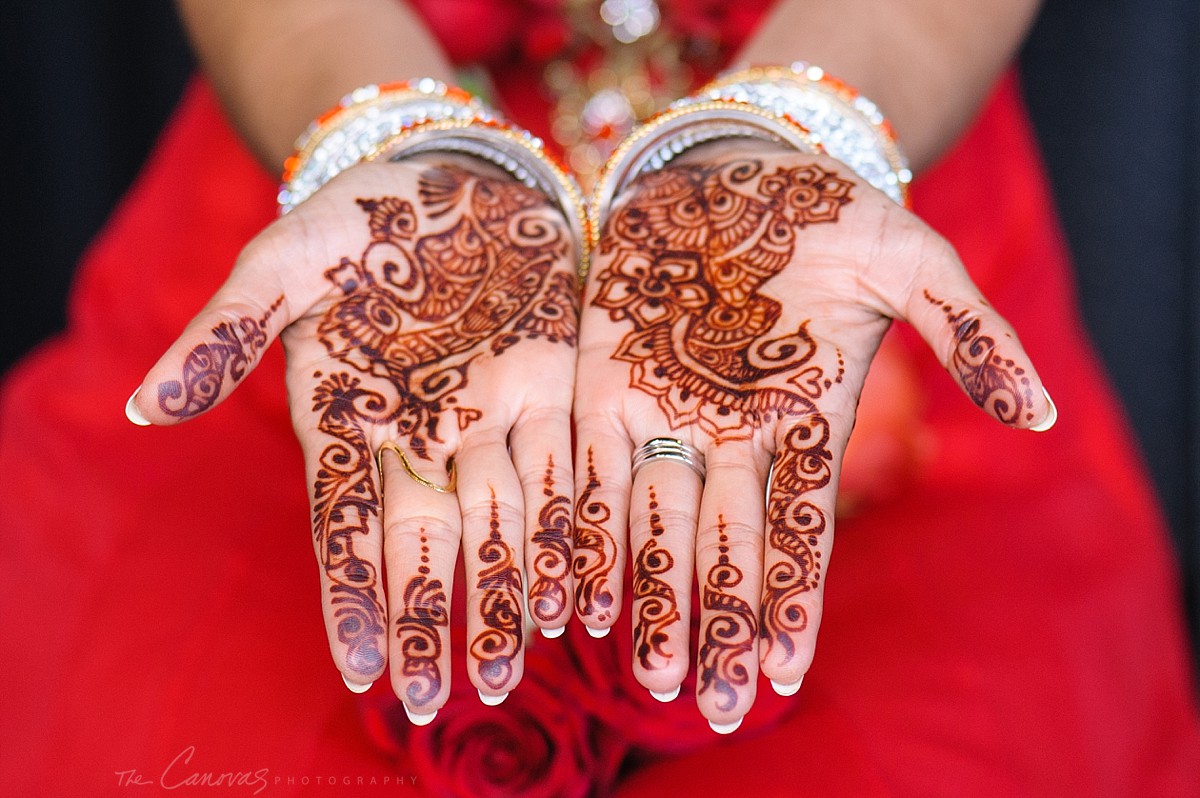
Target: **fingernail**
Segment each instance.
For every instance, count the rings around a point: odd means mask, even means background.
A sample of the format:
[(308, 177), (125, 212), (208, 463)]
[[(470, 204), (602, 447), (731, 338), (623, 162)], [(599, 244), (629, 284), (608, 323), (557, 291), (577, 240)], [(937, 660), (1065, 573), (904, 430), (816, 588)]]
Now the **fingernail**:
[(552, 639), (560, 637), (565, 631), (565, 626), (552, 629), (541, 628), (541, 633), (545, 638)]
[(585, 627), (588, 634), (594, 638), (603, 638), (609, 634), (611, 627), (597, 629), (590, 627)]
[(771, 680), (771, 686), (776, 693), (781, 696), (792, 696), (798, 692), (803, 682), (803, 675), (799, 680), (790, 684), (784, 684)]
[(725, 735), (730, 734), (738, 729), (742, 723), (744, 717), (728, 724), (719, 724), (710, 720), (709, 725), (716, 733)]
[(342, 676), (343, 680), (349, 690), (357, 694), (360, 694), (365, 692), (372, 686), (373, 682), (362, 684), (354, 683), (350, 681), (343, 674)]
[(125, 413), (129, 421), (138, 426), (150, 426), (151, 422), (146, 419), (139, 411), (135, 404), (135, 400), (140, 390), (140, 385), (130, 397), (125, 407)]
[(666, 692), (658, 692), (651, 690), (649, 691), (652, 697), (661, 702), (666, 703), (673, 701), (680, 694), (680, 686), (676, 686), (673, 690)]
[(423, 726), (427, 725), (434, 720), (438, 713), (437, 710), (427, 714), (416, 713), (409, 709), (408, 704), (403, 704), (404, 710), (410, 722), (416, 726)]
[(1049, 406), (1049, 411), (1046, 417), (1038, 424), (1029, 428), (1036, 432), (1043, 432), (1047, 431), (1053, 427), (1057, 420), (1058, 415), (1056, 406), (1045, 388), (1043, 386), (1043, 393)]
[(497, 706), (503, 703), (509, 694), (507, 692), (499, 695), (487, 695), (478, 690), (481, 702), (488, 706)]

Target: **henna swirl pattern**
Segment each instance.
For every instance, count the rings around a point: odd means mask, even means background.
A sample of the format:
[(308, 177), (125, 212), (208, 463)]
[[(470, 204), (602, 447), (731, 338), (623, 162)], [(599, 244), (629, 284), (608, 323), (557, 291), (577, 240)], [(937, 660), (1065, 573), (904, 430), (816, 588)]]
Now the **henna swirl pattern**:
[(656, 512), (658, 504), (654, 488), (649, 486), (649, 500), (651, 537), (644, 543), (636, 558), (633, 575), (633, 592), (637, 608), (637, 618), (634, 629), (634, 653), (645, 670), (653, 670), (672, 658), (663, 648), (668, 639), (667, 628), (680, 619), (675, 593), (671, 585), (659, 577), (672, 569), (675, 563), (669, 551), (659, 545), (659, 539), (665, 532), (660, 515)]
[(736, 688), (749, 684), (750, 673), (742, 659), (743, 655), (753, 653), (758, 629), (754, 613), (747, 602), (729, 591), (743, 581), (743, 572), (730, 562), (728, 538), (724, 518), (718, 516), (719, 543), (719, 559), (709, 570), (702, 588), (702, 605), (712, 613), (702, 632), (702, 640), (698, 655), (699, 695), (712, 690), (719, 694), (717, 705), (723, 712), (731, 711), (737, 704)]
[(1033, 398), (1031, 381), (1025, 371), (1013, 361), (998, 354), (995, 339), (983, 334), (980, 319), (966, 310), (957, 311), (950, 305), (925, 291), (925, 299), (942, 310), (953, 329), (956, 345), (951, 358), (951, 363), (966, 392), (975, 404), (1005, 423), (1016, 423), (1024, 410), (1026, 420), (1031, 422)]
[(227, 371), (229, 381), (235, 384), (243, 378), (267, 342), (267, 323), (282, 304), (285, 297), (281, 296), (258, 319), (248, 316), (240, 317), (236, 323), (222, 322), (210, 330), (214, 340), (203, 342), (192, 349), (186, 357), (182, 369), (182, 380), (163, 381), (158, 388), (158, 401), (160, 409), (168, 415), (179, 418), (190, 418), (210, 409), (220, 396), (224, 387)]
[(530, 610), (536, 618), (544, 622), (553, 621), (561, 616), (567, 603), (566, 580), (571, 566), (570, 515), (571, 501), (554, 489), (554, 461), (552, 455), (548, 460), (543, 480), (543, 491), (546, 501), (539, 512), (538, 529), (531, 538), (538, 550), (533, 563), (535, 576), (529, 590)]
[(584, 615), (593, 616), (601, 622), (610, 619), (615, 599), (609, 580), (616, 561), (616, 541), (607, 527), (612, 514), (606, 503), (592, 500), (593, 493), (601, 487), (594, 464), (593, 451), (589, 446), (587, 467), (588, 481), (576, 504), (575, 545), (573, 572), (576, 581), (575, 596), (577, 610)]
[(405, 694), (414, 709), (421, 707), (438, 695), (442, 688), (442, 676), (438, 661), (442, 652), (442, 630), (449, 628), (449, 618), (446, 607), (447, 599), (441, 579), (430, 579), (429, 548), (422, 528), (420, 565), (416, 576), (409, 580), (403, 591), (403, 611), (396, 623), (396, 634), (401, 643), (402, 663), (401, 674), (413, 680), (406, 689)]
[(476, 587), (484, 591), (480, 611), (486, 629), (478, 634), (471, 643), (470, 650), (477, 662), (477, 670), (483, 682), (493, 689), (502, 689), (511, 679), (513, 672), (512, 660), (521, 649), (523, 637), (521, 606), (522, 594), (521, 571), (515, 566), (512, 549), (503, 541), (500, 532), (499, 509), (493, 490), (491, 501), (488, 538), (481, 544), (478, 552), (479, 558), (487, 566), (479, 575)]

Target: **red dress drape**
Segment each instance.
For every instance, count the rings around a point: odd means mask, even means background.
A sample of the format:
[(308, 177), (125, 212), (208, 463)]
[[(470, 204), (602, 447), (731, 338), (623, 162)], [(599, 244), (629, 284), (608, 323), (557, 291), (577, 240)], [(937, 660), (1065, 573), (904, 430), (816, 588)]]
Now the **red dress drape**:
[[(529, 732), (519, 721), (546, 711), (538, 731), (556, 779), (622, 795), (1200, 795), (1200, 733), (1190, 688), (1175, 571), (1139, 455), (1087, 342), (1073, 303), (1069, 266), (1014, 80), (1003, 80), (969, 134), (915, 189), (916, 211), (953, 242), (979, 286), (1018, 330), (1060, 407), (1059, 425), (1043, 436), (1011, 432), (976, 411), (907, 328), (897, 334), (925, 392), (921, 421), (932, 434), (934, 453), (900, 494), (840, 524), (817, 659), (799, 695), (785, 703), (764, 684), (745, 727), (727, 739), (710, 733), (685, 694), (669, 709), (630, 689), (616, 634), (598, 642), (578, 635), (536, 644), (551, 659), (562, 645), (573, 668), (530, 687), (527, 712), (507, 728), (475, 724), (477, 698), (457, 721), (469, 743), (497, 734), (502, 754)], [(398, 727), (382, 681), (364, 698), (347, 693), (329, 659), (322, 624), (300, 453), (290, 430), (278, 346), (224, 407), (196, 422), (169, 429), (133, 428), (121, 413), (129, 391), (224, 278), (240, 247), (274, 216), (274, 185), (238, 143), (205, 83), (195, 82), (140, 178), (83, 261), (71, 299), (69, 329), (9, 373), (0, 408), (0, 509), (7, 555), (0, 624), (6, 678), (0, 714), (0, 791), (14, 795), (131, 795), (135, 778), (162, 786), (229, 771), (244, 777), (234, 793), (339, 795), (366, 788), (411, 795), (470, 782), (471, 748), (456, 759), (451, 710), (417, 737)], [(588, 756), (569, 757), (571, 745), (590, 747)]]

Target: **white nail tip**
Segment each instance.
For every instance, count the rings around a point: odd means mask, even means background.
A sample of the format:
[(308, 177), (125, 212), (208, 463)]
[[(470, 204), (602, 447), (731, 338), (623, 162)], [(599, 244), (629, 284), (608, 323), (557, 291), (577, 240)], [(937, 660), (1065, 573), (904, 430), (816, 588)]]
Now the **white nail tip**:
[(426, 714), (416, 713), (410, 710), (406, 704), (403, 704), (405, 712), (410, 722), (416, 726), (425, 726), (432, 722), (438, 714), (437, 710)]
[(671, 691), (667, 692), (658, 692), (651, 690), (649, 691), (652, 697), (661, 702), (666, 703), (670, 702), (677, 698), (680, 692), (680, 686), (678, 686)]
[(601, 629), (597, 629), (590, 627), (585, 627), (590, 636), (597, 639), (606, 637), (609, 634), (611, 627)]
[(709, 721), (710, 726), (714, 732), (725, 735), (730, 734), (738, 729), (742, 723), (744, 718), (740, 718), (733, 722), (728, 724), (719, 724), (713, 721)]
[(482, 703), (487, 706), (497, 706), (501, 704), (506, 700), (508, 693), (504, 693), (500, 695), (487, 695), (479, 691), (479, 697)]
[(125, 413), (129, 421), (136, 425), (141, 427), (150, 426), (151, 422), (146, 419), (140, 412), (136, 406), (135, 400), (140, 390), (140, 386), (130, 397), (125, 407)]
[(795, 695), (801, 687), (803, 680), (803, 676), (802, 678), (791, 684), (784, 684), (771, 680), (771, 685), (774, 691), (779, 695), (784, 697)]
[(545, 638), (554, 639), (562, 636), (565, 631), (566, 626), (564, 626), (553, 629), (542, 628), (541, 633)]
[(372, 686), (373, 682), (365, 684), (354, 683), (350, 681), (343, 674), (342, 676), (343, 680), (349, 690), (357, 694), (360, 694), (365, 692)]
[(1056, 423), (1058, 416), (1057, 407), (1046, 390), (1043, 386), (1043, 393), (1049, 406), (1049, 413), (1043, 421), (1036, 425), (1029, 428), (1035, 432), (1045, 432), (1052, 428)]

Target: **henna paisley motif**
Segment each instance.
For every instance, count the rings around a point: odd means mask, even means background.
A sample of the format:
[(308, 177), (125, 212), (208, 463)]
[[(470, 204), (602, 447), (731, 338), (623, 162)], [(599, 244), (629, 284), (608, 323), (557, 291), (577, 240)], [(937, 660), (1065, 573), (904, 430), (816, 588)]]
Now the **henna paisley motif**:
[(530, 610), (536, 618), (544, 622), (553, 621), (561, 616), (567, 603), (566, 581), (571, 567), (570, 516), (571, 504), (569, 499), (555, 490), (554, 481), (554, 461), (552, 455), (548, 460), (543, 481), (543, 491), (546, 501), (539, 512), (538, 529), (532, 537), (532, 542), (537, 549), (533, 564), (535, 576), (529, 590)]
[(499, 508), (493, 491), (491, 502), (488, 538), (481, 544), (478, 553), (480, 559), (487, 567), (479, 574), (476, 587), (484, 592), (479, 612), (486, 628), (475, 637), (470, 646), (480, 678), (490, 687), (500, 690), (509, 682), (513, 673), (512, 661), (521, 649), (523, 632), (521, 608), (522, 592), (521, 570), (515, 566), (512, 549), (502, 540), (500, 532)]
[(616, 558), (616, 541), (607, 526), (611, 518), (611, 512), (607, 504), (592, 499), (594, 492), (601, 487), (594, 465), (593, 452), (589, 446), (587, 468), (588, 482), (576, 505), (575, 546), (573, 565), (577, 608), (580, 613), (604, 621), (610, 618), (615, 599), (609, 580)]
[(723, 711), (731, 711), (737, 704), (736, 688), (749, 683), (750, 673), (743, 660), (743, 655), (753, 654), (758, 628), (754, 613), (746, 601), (728, 592), (743, 581), (742, 571), (731, 563), (724, 519), (719, 517), (719, 560), (710, 568), (702, 589), (702, 604), (711, 614), (702, 632), (702, 640), (698, 655), (699, 695), (714, 690), (720, 697), (716, 705)]
[(637, 617), (634, 629), (634, 653), (644, 669), (651, 670), (671, 659), (671, 654), (662, 648), (668, 639), (667, 628), (680, 619), (674, 589), (659, 576), (671, 570), (675, 562), (668, 550), (659, 545), (659, 539), (665, 531), (660, 516), (656, 511), (658, 507), (655, 491), (651, 485), (649, 506), (651, 536), (642, 547), (635, 560), (633, 576), (633, 589)]
[(995, 339), (982, 333), (982, 326), (978, 317), (965, 310), (957, 311), (947, 303), (934, 297), (926, 290), (923, 295), (929, 302), (942, 310), (953, 329), (956, 345), (951, 358), (951, 363), (969, 397), (980, 407), (1005, 423), (1016, 423), (1024, 410), (1027, 421), (1034, 417), (1029, 410), (1033, 403), (1031, 381), (1023, 368), (998, 353)]
[(212, 340), (199, 344), (188, 353), (182, 368), (182, 380), (163, 381), (158, 387), (158, 404), (163, 412), (176, 418), (190, 418), (208, 410), (221, 395), (227, 376), (230, 383), (235, 384), (243, 378), (267, 342), (267, 323), (282, 303), (285, 297), (280, 296), (259, 319), (244, 315), (236, 323), (222, 322), (211, 330)]
[(396, 634), (401, 643), (402, 661), (401, 672), (404, 677), (412, 679), (404, 694), (414, 708), (419, 708), (437, 696), (442, 688), (442, 676), (438, 661), (442, 652), (442, 630), (448, 629), (447, 597), (441, 580), (430, 579), (429, 550), (426, 537), (422, 534), (420, 539), (422, 552), (417, 576), (410, 579), (403, 592), (403, 611), (396, 623)]
[[(797, 232), (809, 224), (835, 222), (853, 184), (811, 163), (766, 174), (759, 160), (737, 160), (723, 165), (673, 165), (638, 180), (629, 199), (607, 223), (600, 250), (611, 258), (600, 273), (593, 305), (607, 310), (612, 321), (629, 321), (634, 329), (624, 337), (611, 357), (631, 364), (630, 385), (656, 398), (672, 429), (695, 424), (718, 440), (746, 439), (761, 420), (812, 411), (811, 403), (833, 380), (813, 363), (817, 347), (805, 324), (794, 330), (778, 330), (783, 307), (759, 289), (792, 260)], [(758, 389), (763, 379), (782, 374), (790, 375), (792, 388)]]

